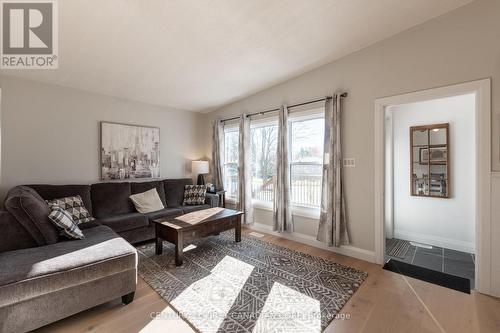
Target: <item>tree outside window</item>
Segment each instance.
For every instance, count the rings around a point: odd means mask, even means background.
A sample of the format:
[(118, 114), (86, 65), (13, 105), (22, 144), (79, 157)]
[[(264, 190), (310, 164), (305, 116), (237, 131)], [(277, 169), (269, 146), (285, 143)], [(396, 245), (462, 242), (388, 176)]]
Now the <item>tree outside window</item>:
[(274, 122), (256, 126), (251, 128), (251, 146), (252, 190), (252, 199), (269, 203), (273, 203), (274, 191), (274, 178), (276, 174), (277, 133), (278, 131), (276, 120)]

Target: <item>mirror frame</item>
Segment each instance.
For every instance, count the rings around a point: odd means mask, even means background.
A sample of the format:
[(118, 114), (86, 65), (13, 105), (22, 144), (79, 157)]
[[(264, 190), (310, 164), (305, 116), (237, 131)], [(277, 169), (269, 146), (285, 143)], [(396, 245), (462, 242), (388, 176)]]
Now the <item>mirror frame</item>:
[[(450, 198), (450, 188), (451, 190), (450, 181), (451, 180), (450, 173), (450, 160), (449, 127), (449, 123), (438, 124), (417, 126), (412, 126), (409, 131), (410, 137), (410, 195), (413, 196), (423, 197), (438, 198), (446, 199)], [(427, 148), (429, 150), (435, 146), (446, 147), (447, 156), (446, 161), (446, 195), (440, 196), (432, 195), (429, 188), (429, 194), (416, 194), (415, 188), (415, 182), (413, 181), (414, 167), (414, 156), (413, 133), (416, 131), (428, 130), (428, 133), (434, 129), (446, 129), (446, 144), (432, 145), (430, 143), (430, 134), (428, 134), (427, 144), (428, 145), (422, 145), (422, 148)], [(428, 174), (427, 178), (429, 179), (431, 174), (431, 160), (429, 157), (427, 165)]]

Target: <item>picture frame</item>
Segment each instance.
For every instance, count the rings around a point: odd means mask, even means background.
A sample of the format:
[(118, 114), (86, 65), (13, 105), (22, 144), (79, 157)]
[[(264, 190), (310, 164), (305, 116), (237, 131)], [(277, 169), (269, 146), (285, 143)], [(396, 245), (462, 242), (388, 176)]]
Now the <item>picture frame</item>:
[(100, 139), (99, 143), (100, 149), (99, 154), (100, 176), (101, 180), (151, 179), (160, 177), (160, 129), (157, 127), (102, 121), (100, 123)]

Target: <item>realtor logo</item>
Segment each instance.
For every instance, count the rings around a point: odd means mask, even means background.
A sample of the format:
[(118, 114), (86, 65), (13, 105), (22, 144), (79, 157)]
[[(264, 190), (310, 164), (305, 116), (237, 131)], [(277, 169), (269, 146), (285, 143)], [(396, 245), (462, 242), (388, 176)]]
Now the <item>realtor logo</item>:
[(58, 40), (57, 9), (55, 0), (0, 0), (1, 14), (2, 21), (1, 28), (1, 57), (0, 68), (5, 69), (56, 69), (58, 66)]

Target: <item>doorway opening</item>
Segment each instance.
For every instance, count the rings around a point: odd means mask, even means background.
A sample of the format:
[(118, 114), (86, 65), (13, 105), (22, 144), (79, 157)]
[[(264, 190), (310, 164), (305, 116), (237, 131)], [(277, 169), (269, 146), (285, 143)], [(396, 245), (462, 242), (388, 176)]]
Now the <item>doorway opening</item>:
[[(376, 263), (385, 264), (387, 259), (397, 260), (410, 267), (421, 267), (442, 274), (453, 276), (467, 276), (467, 283), (470, 278), (475, 290), (487, 294), (491, 292), (491, 243), (490, 239), (491, 223), (490, 181), (491, 175), (491, 81), (487, 79), (377, 99), (375, 105), (375, 253)], [(444, 109), (454, 110), (453, 117), (462, 114), (462, 119), (446, 118)], [(402, 123), (407, 128), (399, 129)]]
[(427, 269), (433, 272), (439, 272), (468, 279), (473, 290), (475, 281), (475, 180), (475, 94), (470, 93), (461, 95), (390, 106), (385, 109), (385, 222), (385, 262), (393, 260)]

